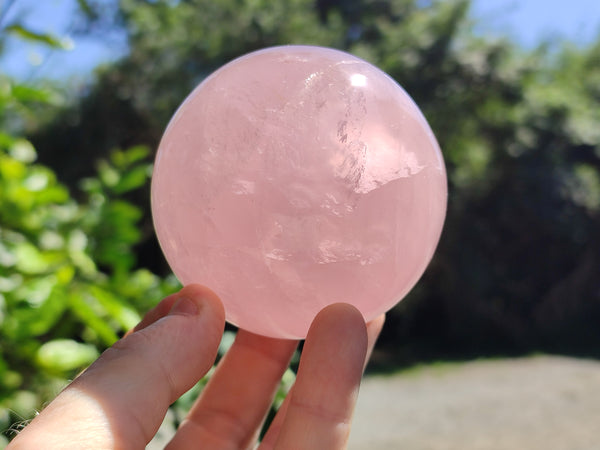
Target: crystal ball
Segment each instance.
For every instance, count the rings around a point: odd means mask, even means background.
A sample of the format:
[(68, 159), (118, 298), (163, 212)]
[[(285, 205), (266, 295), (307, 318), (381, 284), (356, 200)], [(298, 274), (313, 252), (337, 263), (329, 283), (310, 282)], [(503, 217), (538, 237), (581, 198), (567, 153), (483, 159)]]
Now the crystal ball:
[(339, 50), (308, 46), (280, 46), (253, 52), (227, 63), (199, 84), (180, 106), (165, 131), (156, 156), (151, 192), (153, 218), (160, 245), (172, 270), (183, 284), (198, 283), (208, 286), (222, 298), (228, 322), (254, 333), (277, 338), (304, 338), (315, 315), (328, 304), (348, 302), (360, 310), (367, 322), (390, 309), (408, 293), (424, 272), (434, 252), (441, 233), (446, 210), (447, 186), (445, 167), (439, 146), (423, 115), (407, 93), (383, 71), (361, 59)]

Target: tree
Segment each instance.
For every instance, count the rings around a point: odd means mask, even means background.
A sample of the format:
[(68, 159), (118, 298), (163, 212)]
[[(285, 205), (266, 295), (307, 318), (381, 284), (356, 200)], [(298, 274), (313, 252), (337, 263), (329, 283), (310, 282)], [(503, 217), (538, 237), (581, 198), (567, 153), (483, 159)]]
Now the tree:
[[(598, 283), (593, 274), (599, 258), (593, 250), (598, 242), (598, 103), (598, 43), (587, 48), (542, 46), (534, 51), (524, 51), (508, 40), (490, 40), (474, 36), (468, 16), (469, 1), (357, 0), (324, 1), (294, 0), (287, 2), (208, 0), (167, 1), (123, 0), (108, 26), (124, 26), (129, 36), (130, 53), (116, 64), (102, 69), (87, 95), (31, 135), (43, 161), (55, 168), (69, 185), (94, 171), (91, 162), (114, 148), (143, 143), (154, 149), (169, 118), (186, 94), (209, 73), (238, 55), (266, 46), (290, 43), (318, 44), (347, 50), (379, 66), (404, 86), (422, 108), (440, 142), (448, 166), (450, 194), (447, 223), (437, 255), (419, 287), (390, 314), (381, 346), (425, 357), (425, 347), (435, 354), (509, 352), (540, 350), (581, 351), (599, 347), (595, 323), (599, 313)], [(167, 271), (154, 240), (146, 201), (148, 192), (132, 199), (145, 210), (143, 244), (138, 248), (146, 261), (157, 261), (153, 271)]]

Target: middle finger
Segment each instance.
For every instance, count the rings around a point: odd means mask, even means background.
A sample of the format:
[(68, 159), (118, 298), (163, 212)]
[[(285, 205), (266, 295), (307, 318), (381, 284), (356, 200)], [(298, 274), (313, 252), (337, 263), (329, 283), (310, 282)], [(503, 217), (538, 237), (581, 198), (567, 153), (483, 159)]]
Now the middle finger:
[(200, 443), (204, 448), (219, 449), (236, 449), (252, 447), (256, 441), (259, 429), (269, 409), (281, 378), (288, 366), (298, 341), (267, 338), (240, 329), (233, 345), (217, 366), (216, 370), (167, 448), (174, 449), (197, 448)]

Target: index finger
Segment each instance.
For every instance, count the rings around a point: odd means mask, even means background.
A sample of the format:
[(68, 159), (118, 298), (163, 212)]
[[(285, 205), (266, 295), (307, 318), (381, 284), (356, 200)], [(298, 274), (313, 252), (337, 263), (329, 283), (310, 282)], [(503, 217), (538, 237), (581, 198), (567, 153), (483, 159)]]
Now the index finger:
[(161, 317), (153, 317), (148, 326), (125, 337), (101, 355), (99, 359), (59, 395), (13, 442), (11, 448), (77, 449), (98, 448), (112, 448), (143, 449), (152, 438), (160, 425), (169, 405), (197, 382), (212, 367), (224, 327), (224, 309), (216, 295), (206, 288), (197, 285), (186, 287), (173, 297), (164, 300), (172, 306), (167, 312), (163, 305), (156, 308), (168, 315)]

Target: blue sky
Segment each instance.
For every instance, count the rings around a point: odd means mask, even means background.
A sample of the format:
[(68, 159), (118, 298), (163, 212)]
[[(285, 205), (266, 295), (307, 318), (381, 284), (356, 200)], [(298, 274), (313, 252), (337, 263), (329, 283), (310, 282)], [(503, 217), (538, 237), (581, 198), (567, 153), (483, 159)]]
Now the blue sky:
[(600, 33), (600, 1), (596, 0), (474, 0), (471, 15), (480, 20), (482, 33), (503, 34), (508, 34), (527, 47), (533, 47), (543, 39), (565, 38), (580, 43), (587, 43), (593, 41)]
[[(76, 7), (76, 0), (17, 0), (6, 16), (3, 25), (18, 16), (25, 18), (28, 25), (34, 30), (53, 33), (67, 41), (71, 40), (73, 48), (68, 51), (52, 51), (36, 45), (19, 42), (9, 42), (4, 55), (0, 60), (0, 71), (19, 78), (40, 77), (65, 78), (87, 76), (98, 63), (116, 58), (124, 49), (124, 42), (114, 35), (110, 40), (71, 38), (69, 34), (73, 12)], [(474, 0), (471, 15), (477, 19), (479, 32), (483, 34), (500, 35), (508, 35), (527, 47), (533, 47), (543, 39), (565, 38), (583, 44), (592, 41), (600, 32), (600, 0)], [(0, 10), (7, 1), (0, 0)]]

